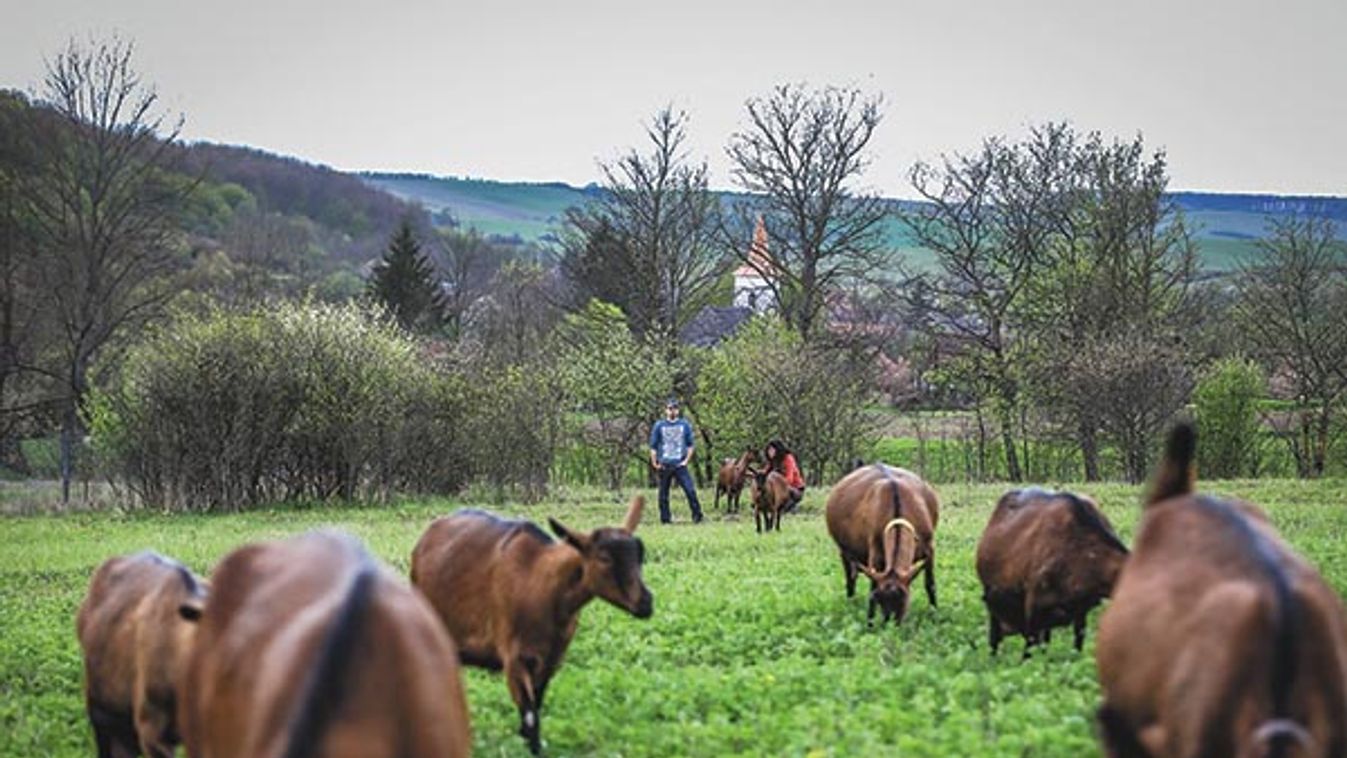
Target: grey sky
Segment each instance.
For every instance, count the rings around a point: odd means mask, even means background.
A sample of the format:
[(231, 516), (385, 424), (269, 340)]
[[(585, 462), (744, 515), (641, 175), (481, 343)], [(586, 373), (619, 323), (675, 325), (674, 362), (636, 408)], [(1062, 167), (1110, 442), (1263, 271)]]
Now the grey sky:
[(780, 0), (661, 3), (620, 1), (528, 2), (481, 0), (475, 3), (282, 0), (209, 4), (179, 0), (0, 0), (0, 85), (26, 89), (40, 81), (44, 62), (71, 36), (117, 32), (136, 41), (138, 66), (174, 109), (186, 114), (188, 138), (252, 145), (341, 168), (410, 171), (512, 180), (561, 180), (581, 185), (596, 178), (595, 161), (640, 143), (642, 122), (668, 101), (692, 114), (693, 152), (710, 160), (716, 186), (730, 185), (723, 144), (741, 123), (744, 99), (785, 81), (848, 84), (883, 93), (887, 104), (867, 182), (887, 194), (909, 196), (905, 173), (914, 160), (974, 148), (985, 135), (1022, 135), (1028, 125), (1058, 118), (1125, 138), (1142, 131), (1149, 145), (1168, 149), (1173, 188), (1347, 195), (1347, 1), (1319, 0), (1102, 3), (1073, 0), (958, 2), (813, 2), (786, 9)]

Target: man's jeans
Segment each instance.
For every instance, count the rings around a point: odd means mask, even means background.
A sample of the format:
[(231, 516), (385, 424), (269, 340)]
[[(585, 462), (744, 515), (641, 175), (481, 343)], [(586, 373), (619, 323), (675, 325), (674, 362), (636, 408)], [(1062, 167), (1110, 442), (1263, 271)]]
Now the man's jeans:
[(691, 509), (693, 521), (700, 522), (703, 516), (697, 496), (692, 478), (686, 466), (673, 466), (665, 464), (658, 471), (658, 502), (660, 513), (660, 519), (662, 523), (669, 523), (671, 519), (669, 503), (670, 480), (675, 478), (686, 495)]

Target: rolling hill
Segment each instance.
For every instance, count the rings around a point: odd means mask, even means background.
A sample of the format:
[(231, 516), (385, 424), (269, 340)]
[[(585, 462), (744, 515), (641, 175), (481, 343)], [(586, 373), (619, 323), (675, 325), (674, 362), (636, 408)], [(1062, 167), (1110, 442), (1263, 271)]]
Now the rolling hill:
[[(541, 184), (403, 174), (364, 173), (360, 177), (369, 184), (406, 201), (422, 205), (438, 223), (473, 227), (486, 234), (512, 239), (546, 243), (562, 221), (567, 207), (584, 204), (602, 192), (594, 184), (580, 189), (560, 182)], [(1195, 229), (1204, 268), (1215, 271), (1229, 270), (1256, 251), (1255, 241), (1261, 236), (1270, 217), (1304, 212), (1338, 220), (1347, 236), (1347, 198), (1192, 192), (1177, 192), (1172, 195)], [(893, 221), (887, 231), (892, 244), (918, 266), (930, 263), (930, 253), (914, 246), (899, 223)]]

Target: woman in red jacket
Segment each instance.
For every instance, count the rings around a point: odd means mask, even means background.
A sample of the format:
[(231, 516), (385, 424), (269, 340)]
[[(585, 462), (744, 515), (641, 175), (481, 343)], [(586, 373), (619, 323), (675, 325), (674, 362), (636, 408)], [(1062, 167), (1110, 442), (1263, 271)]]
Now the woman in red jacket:
[(805, 487), (805, 482), (799, 469), (795, 455), (778, 439), (773, 439), (768, 442), (764, 450), (764, 456), (769, 471), (775, 471), (781, 474), (785, 479), (790, 488), (791, 499), (785, 508), (787, 512), (792, 511), (796, 508), (802, 499)]

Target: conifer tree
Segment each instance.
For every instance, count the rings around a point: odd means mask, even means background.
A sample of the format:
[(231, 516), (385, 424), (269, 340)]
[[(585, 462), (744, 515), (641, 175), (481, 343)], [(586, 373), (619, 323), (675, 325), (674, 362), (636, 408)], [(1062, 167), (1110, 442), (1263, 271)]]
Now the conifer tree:
[(408, 221), (404, 220), (394, 234), (382, 259), (375, 267), (368, 286), (369, 295), (377, 302), (383, 304), (402, 326), (410, 331), (429, 330), (441, 325), (445, 309), (444, 297), (438, 286), (433, 266), (421, 253), (421, 247)]

